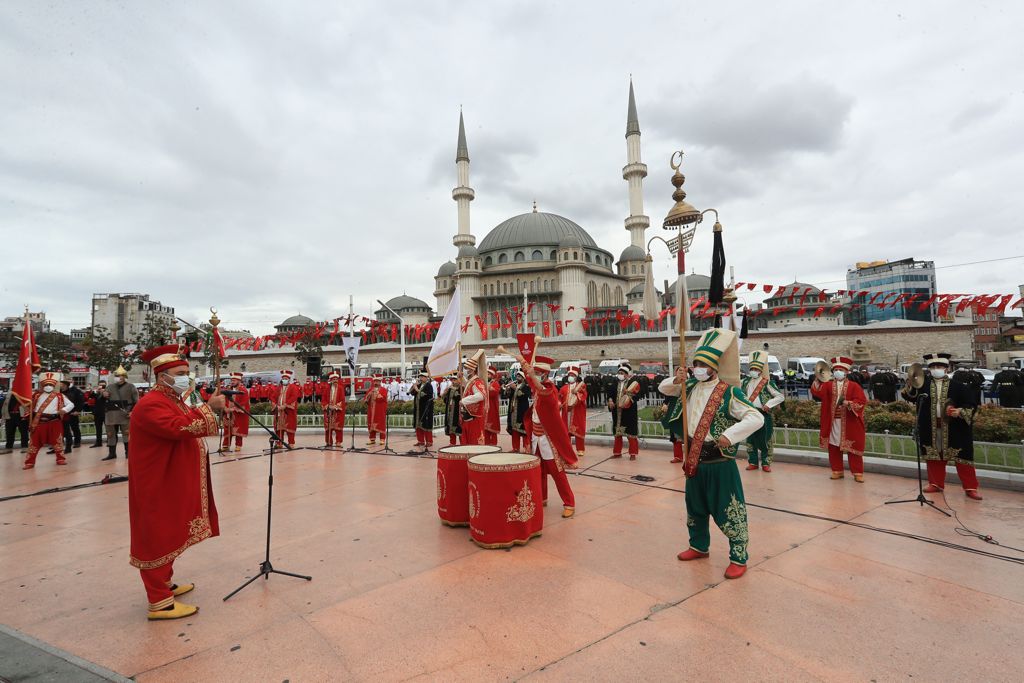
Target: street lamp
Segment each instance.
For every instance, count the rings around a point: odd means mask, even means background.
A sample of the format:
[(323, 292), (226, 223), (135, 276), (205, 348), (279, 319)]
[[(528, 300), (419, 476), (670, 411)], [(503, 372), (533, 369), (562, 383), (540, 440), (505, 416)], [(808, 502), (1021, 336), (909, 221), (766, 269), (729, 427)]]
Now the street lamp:
[(393, 316), (399, 320), (400, 334), (400, 376), (403, 382), (406, 378), (406, 363), (405, 346), (404, 319), (396, 312), (386, 304), (378, 299), (378, 303), (385, 309), (390, 312)]

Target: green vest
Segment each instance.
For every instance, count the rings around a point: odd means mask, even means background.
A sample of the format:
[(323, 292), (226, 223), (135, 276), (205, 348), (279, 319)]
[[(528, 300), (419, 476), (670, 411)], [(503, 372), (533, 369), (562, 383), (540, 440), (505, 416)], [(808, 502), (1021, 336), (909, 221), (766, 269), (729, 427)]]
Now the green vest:
[[(737, 422), (731, 415), (730, 408), (733, 401), (737, 401), (752, 408), (755, 408), (746, 397), (740, 388), (730, 386), (725, 392), (712, 420), (709, 432), (712, 438), (717, 441), (724, 431)], [(679, 439), (683, 438), (682, 402), (676, 396), (666, 396), (665, 401), (666, 412), (661, 421), (662, 425)], [(723, 455), (735, 458), (740, 444), (734, 444), (728, 448), (722, 449)], [(688, 399), (697, 383), (696, 379), (688, 379), (685, 387)]]

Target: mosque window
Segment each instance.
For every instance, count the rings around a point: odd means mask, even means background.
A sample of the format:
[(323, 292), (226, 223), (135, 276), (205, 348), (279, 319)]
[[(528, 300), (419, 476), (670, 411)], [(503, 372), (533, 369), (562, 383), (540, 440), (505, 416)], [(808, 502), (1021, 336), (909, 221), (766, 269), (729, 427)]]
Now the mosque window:
[(631, 264), (631, 274), (635, 275), (637, 272), (636, 264)]
[(623, 293), (622, 288), (617, 286), (615, 290), (615, 305), (623, 305)]
[(601, 293), (601, 305), (606, 307), (611, 305), (611, 294), (610, 289), (607, 283), (602, 286)]
[(508, 294), (508, 283), (506, 282), (504, 283), (502, 283), (503, 294)]
[(580, 257), (578, 257), (578, 252), (574, 251), (573, 254), (573, 259), (576, 260)]
[(530, 281), (529, 284), (529, 290), (532, 294), (534, 291), (534, 281)]
[(508, 262), (508, 258), (507, 254), (503, 253), (499, 255), (498, 259), (498, 263), (500, 264), (504, 264)]
[(491, 256), (487, 256), (484, 262), (485, 266), (489, 266), (493, 265), (493, 259)]
[(546, 292), (550, 291), (550, 281), (546, 279), (545, 279), (543, 283), (543, 290)]
[(521, 262), (525, 261), (525, 256), (523, 252), (519, 251), (516, 251), (514, 257), (514, 261), (517, 262)]
[(590, 253), (585, 253), (585, 260), (587, 263), (591, 263), (592, 261), (592, 259)]
[(597, 287), (595, 282), (591, 280), (587, 286), (587, 299), (588, 307), (597, 307)]
[(534, 260), (543, 260), (543, 255), (541, 251), (539, 250), (534, 250), (531, 255), (531, 259)]
[(552, 250), (550, 253), (550, 260), (556, 260), (556, 250)]

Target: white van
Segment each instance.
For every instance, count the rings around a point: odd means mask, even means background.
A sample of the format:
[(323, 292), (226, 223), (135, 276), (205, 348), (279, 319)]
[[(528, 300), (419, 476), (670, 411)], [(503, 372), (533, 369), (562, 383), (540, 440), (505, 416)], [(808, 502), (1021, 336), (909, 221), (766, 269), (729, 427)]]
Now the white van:
[(571, 367), (577, 367), (580, 369), (581, 377), (585, 377), (593, 373), (592, 362), (585, 360), (572, 360), (562, 362), (558, 368), (552, 373), (552, 378), (557, 384), (566, 375)]
[(597, 373), (604, 376), (615, 375), (619, 366), (624, 363), (629, 363), (628, 359), (611, 359), (601, 361), (598, 366)]
[(814, 369), (816, 364), (825, 359), (817, 357), (798, 357), (794, 358), (788, 358), (786, 369), (795, 371), (797, 380), (810, 381), (814, 379)]
[[(772, 378), (776, 382), (781, 382), (783, 379), (783, 369), (777, 357), (769, 354), (768, 359), (769, 372)], [(745, 376), (749, 368), (749, 355), (740, 355), (741, 374)]]

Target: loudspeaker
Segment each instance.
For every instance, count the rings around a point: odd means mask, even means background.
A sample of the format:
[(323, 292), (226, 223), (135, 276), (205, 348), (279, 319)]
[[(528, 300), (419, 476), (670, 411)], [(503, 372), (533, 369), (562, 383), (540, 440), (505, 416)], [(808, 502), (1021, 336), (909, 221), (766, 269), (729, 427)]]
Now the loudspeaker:
[(321, 374), (321, 359), (318, 357), (312, 357), (307, 360), (306, 369), (306, 373), (307, 377), (319, 377)]

